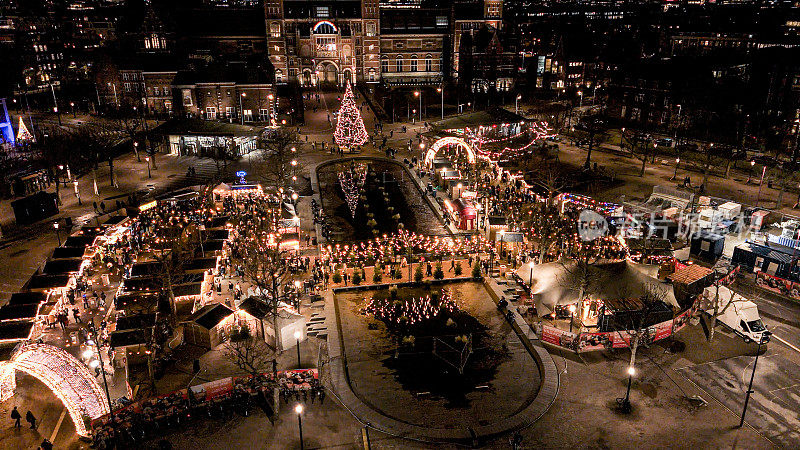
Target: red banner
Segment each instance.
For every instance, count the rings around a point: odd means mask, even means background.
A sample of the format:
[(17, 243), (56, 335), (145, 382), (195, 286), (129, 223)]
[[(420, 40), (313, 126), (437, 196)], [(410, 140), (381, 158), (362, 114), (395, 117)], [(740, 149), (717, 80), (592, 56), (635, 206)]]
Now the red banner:
[(783, 296), (794, 298), (792, 299), (800, 300), (800, 283), (794, 282), (768, 274), (764, 272), (757, 272), (756, 277), (756, 283), (760, 288), (765, 289)]

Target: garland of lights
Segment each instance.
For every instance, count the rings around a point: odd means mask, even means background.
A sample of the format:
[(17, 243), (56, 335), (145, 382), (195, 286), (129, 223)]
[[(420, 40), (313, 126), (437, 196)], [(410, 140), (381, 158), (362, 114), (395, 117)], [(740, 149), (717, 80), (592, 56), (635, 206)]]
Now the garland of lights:
[(13, 396), (15, 387), (15, 372), (19, 370), (28, 373), (41, 381), (61, 400), (68, 411), (78, 434), (82, 436), (88, 436), (89, 432), (85, 427), (84, 416), (94, 419), (110, 412), (109, 404), (99, 383), (87, 367), (66, 351), (55, 346), (43, 344), (22, 344), (14, 352), (10, 360), (0, 362), (0, 401), (4, 401)]
[(391, 327), (402, 326), (412, 326), (427, 320), (437, 317), (445, 311), (453, 313), (459, 310), (456, 303), (448, 293), (442, 292), (440, 296), (428, 296), (403, 300), (390, 298), (370, 298), (362, 312), (368, 314), (382, 321)]
[(365, 183), (367, 172), (367, 165), (360, 163), (352, 165), (350, 169), (338, 173), (339, 182), (352, 216), (354, 218), (360, 195)]
[(364, 123), (354, 99), (349, 81), (338, 113), (337, 126), (334, 135), (335, 143), (340, 147), (346, 149), (362, 145), (367, 142), (368, 138), (367, 132)]

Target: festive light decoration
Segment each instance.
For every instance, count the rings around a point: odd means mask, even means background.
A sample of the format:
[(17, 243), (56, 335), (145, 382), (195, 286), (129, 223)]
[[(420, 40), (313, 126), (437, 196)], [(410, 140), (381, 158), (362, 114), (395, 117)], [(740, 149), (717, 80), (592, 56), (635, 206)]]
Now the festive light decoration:
[(354, 218), (360, 195), (365, 183), (367, 172), (367, 166), (362, 163), (357, 164), (351, 164), (350, 169), (338, 173), (339, 182), (352, 216)]
[(348, 82), (338, 114), (337, 125), (334, 135), (335, 142), (339, 147), (347, 149), (362, 145), (367, 142), (368, 137), (364, 123), (354, 99), (350, 83)]
[(454, 145), (460, 148), (464, 148), (467, 153), (468, 160), (471, 164), (476, 162), (476, 154), (472, 146), (463, 139), (456, 137), (445, 137), (436, 141), (428, 150), (425, 157), (425, 163), (430, 164), (433, 160), (435, 156), (442, 147)]
[(84, 416), (94, 419), (110, 412), (108, 401), (99, 383), (86, 366), (64, 350), (50, 345), (42, 344), (21, 344), (15, 350), (10, 360), (0, 362), (0, 401), (4, 401), (13, 396), (16, 385), (15, 372), (19, 370), (28, 373), (43, 382), (63, 403), (67, 409), (79, 435), (87, 437), (89, 433), (85, 425)]
[(378, 299), (371, 297), (362, 312), (369, 314), (382, 321), (392, 328), (398, 326), (412, 326), (436, 317), (446, 311), (452, 313), (458, 310), (457, 304), (448, 293), (442, 291), (441, 295), (428, 295), (424, 297), (403, 300), (391, 298), (382, 298)]
[(30, 133), (25, 124), (22, 117), (20, 117), (19, 120), (18, 132), (17, 137), (17, 141), (23, 142), (26, 141), (32, 141), (34, 136)]

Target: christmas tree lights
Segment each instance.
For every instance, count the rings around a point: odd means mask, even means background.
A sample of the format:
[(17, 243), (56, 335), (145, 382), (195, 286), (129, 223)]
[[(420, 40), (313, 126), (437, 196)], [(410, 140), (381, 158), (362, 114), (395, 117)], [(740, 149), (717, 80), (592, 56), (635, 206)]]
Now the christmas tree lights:
[(339, 180), (341, 188), (345, 196), (345, 200), (350, 210), (352, 217), (354, 218), (360, 195), (365, 182), (368, 167), (364, 164), (358, 164), (352, 164), (349, 170), (342, 171), (338, 173)]
[(364, 123), (354, 99), (349, 81), (338, 113), (337, 126), (334, 135), (335, 142), (338, 146), (344, 149), (348, 149), (362, 145), (367, 142), (368, 137)]

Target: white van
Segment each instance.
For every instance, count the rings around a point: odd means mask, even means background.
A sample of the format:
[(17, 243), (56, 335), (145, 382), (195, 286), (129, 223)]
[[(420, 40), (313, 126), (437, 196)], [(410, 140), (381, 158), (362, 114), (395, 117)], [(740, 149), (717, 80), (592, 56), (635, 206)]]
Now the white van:
[[(769, 342), (769, 333), (760, 318), (757, 305), (753, 302), (733, 292), (725, 286), (720, 286), (718, 300), (717, 319), (744, 339), (745, 342)], [(714, 303), (716, 288), (712, 286), (704, 289), (702, 307), (705, 312), (712, 316), (714, 315)]]

